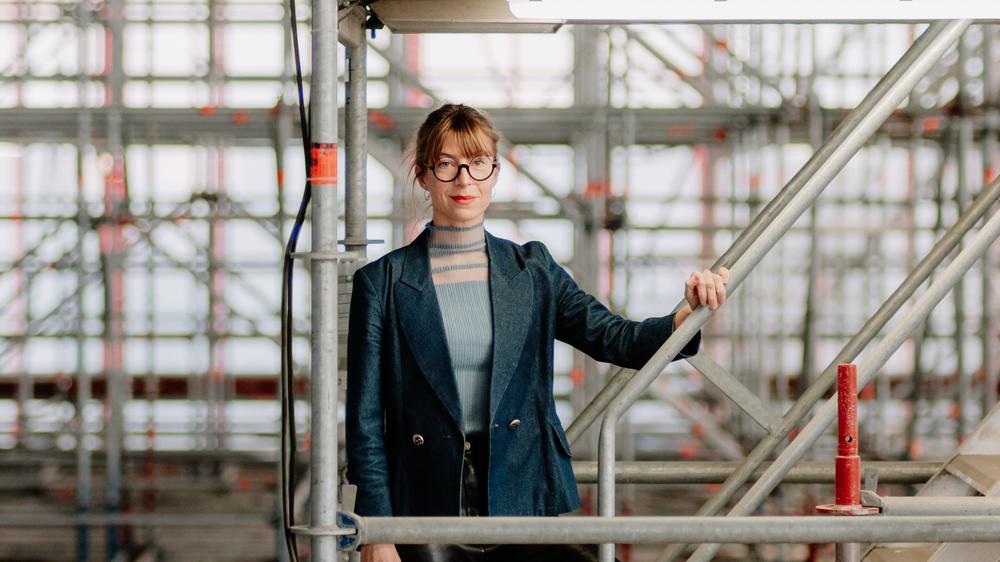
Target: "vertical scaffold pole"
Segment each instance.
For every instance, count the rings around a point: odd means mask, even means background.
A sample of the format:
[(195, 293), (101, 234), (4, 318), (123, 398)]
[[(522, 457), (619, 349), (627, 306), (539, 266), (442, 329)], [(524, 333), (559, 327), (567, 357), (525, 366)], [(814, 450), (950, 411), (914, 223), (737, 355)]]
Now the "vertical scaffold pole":
[[(337, 260), (327, 259), (337, 251), (338, 209), (337, 178), (337, 47), (338, 37), (337, 2), (321, 1), (312, 4), (312, 74), (310, 86), (311, 159), (310, 178), (313, 193), (311, 232), (312, 245), (311, 274), (311, 372), (310, 380), (311, 400), (311, 526), (335, 527), (338, 502), (337, 365), (338, 336), (337, 331)], [(335, 562), (337, 558), (336, 536), (311, 536), (311, 559), (317, 562)]]
[[(981, 286), (982, 298), (981, 336), (982, 340), (983, 388), (981, 411), (984, 418), (998, 401), (998, 382), (1000, 382), (1000, 361), (993, 344), (996, 325), (996, 299), (992, 277), (996, 260), (992, 251), (988, 250), (983, 257)], [(997, 108), (998, 95), (994, 86), (995, 71), (993, 67), (994, 54), (993, 43), (995, 32), (993, 25), (983, 24), (982, 58), (983, 62), (982, 80), (984, 85), (984, 99), (983, 106), (987, 108), (985, 118), (985, 131), (983, 135), (982, 148), (983, 182), (987, 184), (993, 181), (996, 173), (993, 163), (998, 152), (996, 134), (1000, 124), (1000, 112)]]
[(345, 195), (345, 248), (348, 252), (357, 251), (363, 257), (366, 253), (367, 241), (367, 204), (366, 191), (367, 141), (367, 107), (366, 90), (367, 86), (366, 65), (367, 45), (362, 28), (358, 44), (347, 47), (348, 59), (348, 73), (347, 96), (345, 101), (346, 171), (347, 189)]
[[(125, 154), (122, 113), (124, 105), (122, 97), (125, 77), (123, 66), (124, 0), (116, 0), (106, 4), (108, 17), (106, 41), (110, 51), (107, 61), (106, 117), (107, 121), (107, 150), (111, 156), (111, 166), (105, 177), (105, 213), (108, 224), (102, 225), (102, 249), (106, 258), (105, 362), (106, 394), (105, 425), (106, 481), (105, 505), (108, 513), (114, 514), (122, 509), (123, 474), (122, 463), (124, 441), (125, 371), (124, 365), (123, 324), (125, 289), (125, 277), (123, 268), (125, 256), (122, 224), (128, 210), (124, 159)], [(109, 560), (117, 558), (122, 547), (120, 527), (110, 524), (107, 529), (106, 553)]]
[[(78, 84), (79, 100), (77, 150), (77, 215), (78, 227), (76, 244), (77, 270), (76, 314), (74, 328), (76, 332), (76, 407), (77, 441), (76, 445), (77, 479), (76, 501), (78, 513), (85, 514), (90, 511), (92, 500), (92, 460), (88, 442), (88, 434), (86, 422), (86, 409), (91, 400), (91, 378), (86, 363), (86, 350), (87, 338), (84, 329), (86, 317), (85, 287), (87, 279), (87, 273), (84, 242), (91, 227), (84, 187), (86, 158), (92, 136), (93, 118), (88, 103), (86, 74), (81, 70)], [(77, 7), (79, 45), (78, 50), (78, 62), (80, 70), (87, 68), (89, 51), (86, 39), (91, 17), (90, 13), (91, 7), (89, 0), (82, 0)], [(77, 527), (77, 562), (87, 562), (90, 558), (90, 530), (85, 524)]]

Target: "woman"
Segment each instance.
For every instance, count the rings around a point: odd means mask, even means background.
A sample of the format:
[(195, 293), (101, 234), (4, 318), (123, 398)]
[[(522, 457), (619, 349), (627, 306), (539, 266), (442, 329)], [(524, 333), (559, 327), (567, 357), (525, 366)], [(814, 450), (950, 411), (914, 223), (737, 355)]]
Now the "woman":
[[(347, 435), (348, 477), (358, 488), (355, 512), (369, 516), (552, 515), (577, 510), (580, 501), (570, 462), (571, 452), (555, 408), (552, 392), (554, 339), (565, 341), (596, 359), (638, 370), (697, 305), (715, 308), (724, 302), (727, 271), (693, 273), (683, 290), (688, 304), (674, 315), (634, 322), (620, 318), (578, 287), (539, 241), (521, 245), (485, 233), (483, 222), (499, 172), (497, 132), (484, 113), (463, 105), (445, 105), (430, 114), (418, 131), (412, 172), (434, 210), (431, 224), (413, 242), (358, 270), (354, 278), (348, 341)], [(381, 562), (439, 560), (596, 560), (593, 548), (554, 545), (496, 546), (442, 545), (368, 545), (362, 548), (362, 561)], [(686, 357), (698, 352), (698, 337), (681, 352)]]

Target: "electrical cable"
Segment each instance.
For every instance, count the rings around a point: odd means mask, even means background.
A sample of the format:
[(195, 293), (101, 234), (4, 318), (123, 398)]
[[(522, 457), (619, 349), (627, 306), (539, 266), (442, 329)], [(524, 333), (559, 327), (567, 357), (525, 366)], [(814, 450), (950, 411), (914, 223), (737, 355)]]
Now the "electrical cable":
[(297, 440), (295, 419), (294, 370), (292, 347), (294, 333), (292, 292), (294, 268), (294, 255), (311, 197), (310, 170), (312, 166), (311, 151), (311, 133), (305, 103), (297, 25), (296, 1), (289, 0), (289, 18), (295, 66), (300, 123), (306, 178), (303, 195), (283, 254), (281, 312), (281, 371), (280, 380), (281, 428), (280, 450), (281, 478), (279, 484), (281, 496), (283, 535), (290, 562), (297, 562), (297, 540), (291, 529), (294, 523), (295, 473)]

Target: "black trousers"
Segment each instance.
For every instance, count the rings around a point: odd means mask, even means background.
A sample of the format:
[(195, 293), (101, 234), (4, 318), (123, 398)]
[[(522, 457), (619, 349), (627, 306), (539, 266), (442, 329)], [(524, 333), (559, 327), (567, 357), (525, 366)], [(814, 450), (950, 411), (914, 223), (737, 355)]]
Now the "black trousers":
[[(402, 562), (598, 562), (597, 545), (396, 545)], [(488, 447), (488, 436), (484, 434), (469, 434), (466, 439), (470, 445), (465, 454), (463, 476), (462, 516), (488, 516), (487, 481), (489, 452)]]

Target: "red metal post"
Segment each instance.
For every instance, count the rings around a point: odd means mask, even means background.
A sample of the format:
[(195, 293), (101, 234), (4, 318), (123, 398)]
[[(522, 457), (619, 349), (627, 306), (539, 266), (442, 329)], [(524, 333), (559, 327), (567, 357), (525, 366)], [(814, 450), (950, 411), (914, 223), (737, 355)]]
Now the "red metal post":
[(855, 506), (860, 505), (860, 458), (858, 453), (857, 393), (856, 366), (852, 364), (839, 364), (838, 369), (838, 455), (835, 462), (835, 496), (837, 504)]
[(852, 364), (839, 364), (838, 369), (838, 454), (835, 460), (835, 504), (817, 506), (817, 512), (836, 515), (864, 515), (877, 513), (878, 509), (861, 506), (861, 464), (858, 452), (858, 430), (857, 413), (858, 395), (856, 366)]
[[(838, 454), (835, 460), (835, 504), (817, 506), (817, 512), (826, 514), (850, 516), (870, 515), (879, 512), (877, 507), (866, 507), (861, 504), (861, 474), (858, 439), (857, 407), (858, 403), (857, 370), (855, 364), (839, 364), (837, 373), (838, 435)], [(835, 562), (858, 562), (861, 558), (860, 543), (844, 543), (836, 545)]]

